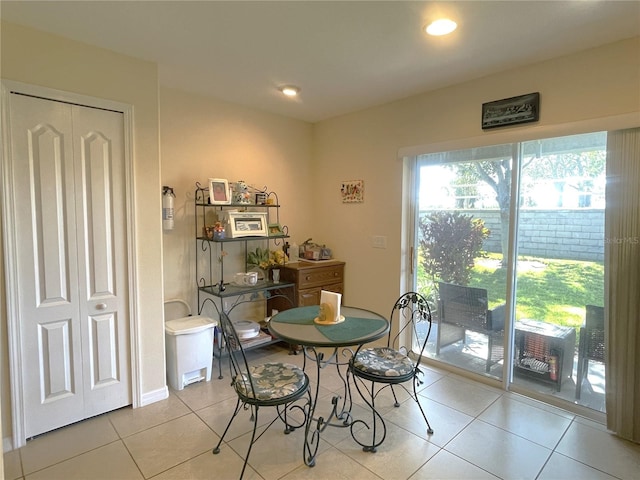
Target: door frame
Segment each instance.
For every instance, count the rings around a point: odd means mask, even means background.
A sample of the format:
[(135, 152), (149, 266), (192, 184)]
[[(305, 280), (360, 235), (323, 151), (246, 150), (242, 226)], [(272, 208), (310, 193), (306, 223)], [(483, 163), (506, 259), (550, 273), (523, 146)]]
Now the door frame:
[(139, 373), (139, 321), (137, 297), (137, 280), (136, 276), (137, 254), (135, 228), (135, 190), (133, 137), (133, 106), (119, 102), (3, 79), (1, 85), (2, 109), (2, 136), (4, 148), (0, 150), (0, 160), (3, 166), (0, 170), (0, 184), (3, 188), (2, 201), (2, 232), (4, 239), (5, 285), (7, 320), (7, 339), (9, 355), (13, 449), (26, 445), (25, 430), (25, 416), (23, 388), (21, 377), (23, 368), (20, 353), (21, 338), (18, 321), (20, 317), (18, 293), (16, 288), (10, 288), (16, 285), (18, 274), (16, 256), (18, 240), (16, 235), (15, 206), (19, 200), (18, 193), (9, 179), (13, 177), (9, 160), (11, 157), (9, 100), (12, 93), (24, 94), (49, 100), (114, 111), (122, 113), (124, 124), (125, 199), (126, 217), (127, 271), (129, 290), (129, 321), (130, 327), (129, 344), (130, 354), (131, 392), (134, 409), (141, 406), (141, 377)]

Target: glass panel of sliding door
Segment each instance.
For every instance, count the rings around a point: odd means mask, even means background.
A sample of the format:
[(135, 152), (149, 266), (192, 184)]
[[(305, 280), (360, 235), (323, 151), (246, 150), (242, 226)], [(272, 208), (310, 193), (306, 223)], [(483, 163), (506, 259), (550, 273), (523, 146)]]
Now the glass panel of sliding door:
[(419, 205), (416, 222), (417, 237), (416, 288), (430, 299), (435, 321), (426, 354), (436, 360), (482, 375), (502, 379), (504, 364), (506, 281), (511, 182), (514, 149), (512, 145), (493, 146), (419, 156), (418, 160), (419, 182)]
[[(522, 144), (517, 235), (517, 252), (513, 364), (513, 385), (542, 397), (551, 396), (604, 411), (604, 361), (597, 356), (603, 354), (603, 343), (593, 348), (590, 344), (604, 339), (603, 315), (604, 295), (604, 202), (606, 143), (606, 132), (528, 142)], [(595, 326), (587, 332), (587, 320)]]

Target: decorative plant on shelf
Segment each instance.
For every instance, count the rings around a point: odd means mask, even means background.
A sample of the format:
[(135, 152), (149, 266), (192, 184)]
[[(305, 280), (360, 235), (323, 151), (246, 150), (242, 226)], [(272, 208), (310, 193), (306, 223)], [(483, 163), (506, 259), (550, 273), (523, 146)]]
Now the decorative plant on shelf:
[(250, 266), (259, 268), (266, 271), (267, 270), (274, 267), (283, 265), (288, 262), (288, 258), (284, 251), (280, 250), (270, 250), (267, 248), (256, 247), (255, 251), (247, 253), (247, 264)]

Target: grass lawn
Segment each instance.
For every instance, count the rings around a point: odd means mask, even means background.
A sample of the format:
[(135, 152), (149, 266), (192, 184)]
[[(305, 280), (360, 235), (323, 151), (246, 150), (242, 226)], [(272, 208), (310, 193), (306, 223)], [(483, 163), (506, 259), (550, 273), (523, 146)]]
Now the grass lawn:
[[(604, 267), (602, 263), (581, 261), (520, 257), (518, 266), (516, 301), (516, 319), (529, 318), (566, 326), (579, 327), (583, 324), (586, 304), (603, 305), (604, 299)], [(506, 294), (506, 269), (500, 268), (499, 263), (501, 256), (497, 254), (487, 254), (486, 258), (477, 259), (472, 275), (470, 285), (487, 289), (491, 306), (504, 303)]]

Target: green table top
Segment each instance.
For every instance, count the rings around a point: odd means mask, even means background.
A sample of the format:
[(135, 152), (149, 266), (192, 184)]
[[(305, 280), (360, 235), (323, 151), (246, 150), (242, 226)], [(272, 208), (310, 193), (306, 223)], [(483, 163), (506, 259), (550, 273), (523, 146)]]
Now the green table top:
[(343, 306), (340, 313), (345, 317), (345, 321), (334, 325), (320, 325), (313, 322), (319, 312), (319, 306), (307, 306), (294, 308), (283, 311), (272, 317), (269, 323), (269, 330), (272, 335), (293, 344), (308, 346), (329, 347), (351, 346), (364, 344), (378, 339), (384, 336), (389, 330), (389, 321), (379, 314), (363, 309), (352, 307)]

